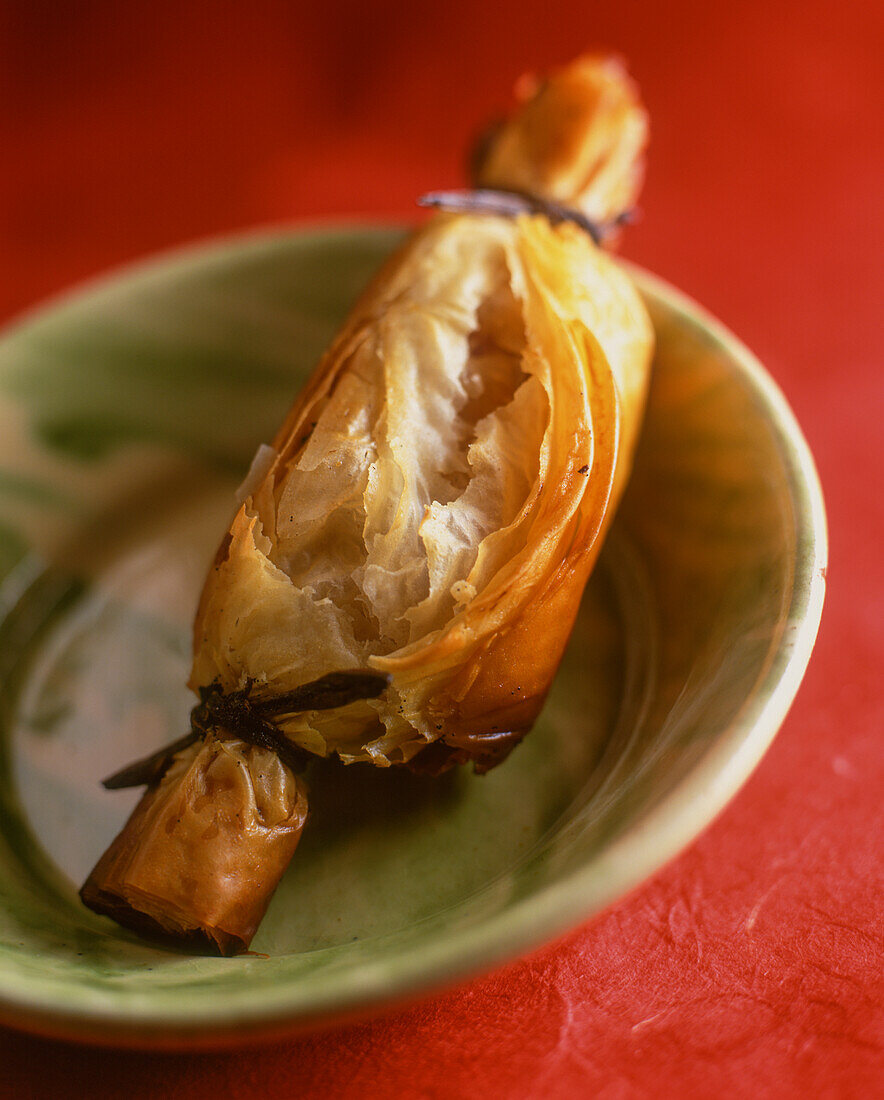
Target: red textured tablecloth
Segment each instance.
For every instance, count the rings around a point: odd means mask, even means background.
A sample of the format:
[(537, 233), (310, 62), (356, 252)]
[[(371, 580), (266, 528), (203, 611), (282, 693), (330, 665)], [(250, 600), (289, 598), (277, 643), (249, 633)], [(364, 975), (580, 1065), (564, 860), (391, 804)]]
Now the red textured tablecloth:
[(586, 45), (612, 45), (628, 57), (653, 114), (654, 134), (642, 225), (630, 230), (624, 252), (706, 303), (758, 353), (788, 395), (816, 455), (827, 500), (831, 533), (830, 590), (816, 653), (794, 707), (771, 751), (735, 802), (694, 846), (629, 898), (556, 945), (466, 987), (386, 1018), (264, 1048), (218, 1054), (155, 1055), (92, 1050), (0, 1031), (0, 1091), (4, 1096), (257, 1097), (857, 1097), (884, 1095), (882, 655), (884, 651), (880, 437), (882, 421), (882, 106), (881, 3), (744, 2), (488, 4), (298, 3), (20, 3), (0, 5), (0, 317), (101, 269), (169, 245), (262, 222), (333, 215), (408, 216), (414, 196), (429, 187), (458, 184), (463, 140), (504, 104), (519, 72), (565, 59)]

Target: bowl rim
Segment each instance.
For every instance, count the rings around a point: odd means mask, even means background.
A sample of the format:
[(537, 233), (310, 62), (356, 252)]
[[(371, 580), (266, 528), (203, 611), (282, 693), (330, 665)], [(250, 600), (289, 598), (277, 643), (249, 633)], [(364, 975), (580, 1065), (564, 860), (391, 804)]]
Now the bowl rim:
[[(724, 735), (708, 748), (665, 796), (591, 862), (471, 927), (457, 929), (431, 944), (411, 945), (393, 959), (394, 966), (373, 971), (354, 989), (342, 971), (318, 996), (298, 997), (297, 983), (283, 981), (248, 1001), (248, 984), (241, 997), (218, 999), (197, 1009), (182, 1002), (180, 1014), (145, 1006), (121, 1008), (107, 1003), (65, 1005), (57, 995), (28, 990), (20, 978), (7, 984), (0, 969), (0, 1022), (43, 1035), (100, 1044), (158, 1049), (234, 1046), (257, 1039), (266, 1040), (375, 1015), (467, 981), (561, 937), (631, 891), (674, 858), (714, 820), (754, 770), (784, 720), (802, 680), (817, 634), (826, 589), (827, 527), (821, 487), (811, 452), (785, 396), (752, 352), (729, 329), (686, 294), (634, 264), (621, 261), (643, 292), (706, 331), (738, 366), (773, 429), (794, 506), (796, 557), (787, 627), (745, 708)], [(0, 333), (0, 343), (18, 330), (135, 277), (169, 278), (193, 268), (276, 243), (318, 243), (357, 236), (394, 239), (409, 227), (386, 222), (334, 222), (271, 226), (203, 240), (155, 254), (78, 285), (13, 318)]]

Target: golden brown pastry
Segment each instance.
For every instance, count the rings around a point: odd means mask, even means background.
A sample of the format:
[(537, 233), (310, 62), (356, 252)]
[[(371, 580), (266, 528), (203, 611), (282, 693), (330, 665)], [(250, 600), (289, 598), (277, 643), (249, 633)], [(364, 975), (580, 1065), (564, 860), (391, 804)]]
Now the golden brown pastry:
[(256, 747), (237, 739), (213, 737), (178, 754), (161, 780), (148, 789), (123, 830), (97, 864), (80, 895), (90, 907), (142, 932), (164, 934), (185, 941), (207, 940), (224, 955), (246, 950), (263, 916), (273, 892), (298, 843), (308, 811), (304, 788), (272, 750)]
[(493, 127), (475, 156), (474, 171), (476, 185), (486, 188), (500, 188), (537, 196), (579, 211), (602, 227), (632, 209), (643, 181), (645, 148), (648, 137), (648, 120), (635, 85), (617, 58), (588, 54), (542, 79), (526, 75), (516, 87), (522, 105), (508, 120)]
[[(645, 394), (652, 344), (651, 324), (631, 280), (580, 225), (555, 215), (436, 214), (390, 259), (365, 291), (269, 447), (261, 448), (206, 582), (196, 619), (191, 687), (200, 694), (194, 737), (146, 797), (83, 889), (85, 903), (129, 924), (148, 918), (176, 936), (203, 935), (225, 953), (246, 947), (303, 828), (307, 795), (294, 770), (310, 754), (434, 771), (471, 760), (480, 772), (500, 762), (535, 722), (567, 643), (583, 590), (629, 472)], [(477, 171), (479, 184), (521, 192), (573, 206), (600, 224), (613, 222), (634, 201), (647, 125), (633, 85), (615, 62), (587, 57), (551, 75), (487, 145)], [(358, 685), (359, 670), (380, 676), (318, 706), (298, 689), (333, 673)]]

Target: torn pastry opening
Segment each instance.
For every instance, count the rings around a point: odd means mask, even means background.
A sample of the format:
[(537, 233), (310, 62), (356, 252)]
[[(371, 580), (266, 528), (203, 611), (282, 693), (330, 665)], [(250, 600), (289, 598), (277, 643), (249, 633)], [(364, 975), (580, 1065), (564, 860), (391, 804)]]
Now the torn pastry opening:
[[(218, 681), (229, 691), (250, 679), (259, 695), (273, 696), (297, 668), (306, 680), (331, 667), (369, 667), (435, 637), (484, 590), (503, 565), (527, 545), (543, 475), (543, 444), (550, 425), (549, 382), (539, 378), (525, 320), (523, 262), (513, 244), (511, 228), (491, 217), (477, 220), (469, 240), (441, 230), (401, 293), (392, 292), (383, 314), (358, 331), (331, 384), (302, 413), (304, 429), (281, 441), (263, 483), (247, 498), (234, 525), (226, 559), (216, 565), (218, 599), (210, 586), (200, 618), (209, 628), (197, 640), (192, 687)], [(412, 713), (394, 685), (382, 698), (361, 702), (330, 714), (301, 714), (284, 719), (280, 728), (306, 751), (383, 763), (403, 762), (439, 734), (424, 713)], [(450, 276), (438, 261), (438, 248), (454, 250)], [(244, 557), (252, 563), (246, 584), (237, 577)], [(272, 623), (259, 609), (273, 607)]]

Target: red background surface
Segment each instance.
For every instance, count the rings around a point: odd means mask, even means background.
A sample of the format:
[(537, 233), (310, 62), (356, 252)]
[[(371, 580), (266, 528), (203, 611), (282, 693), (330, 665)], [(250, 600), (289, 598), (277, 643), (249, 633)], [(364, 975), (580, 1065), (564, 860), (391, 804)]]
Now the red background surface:
[(0, 1091), (9, 1096), (244, 1097), (862, 1097), (884, 1094), (882, 847), (884, 772), (880, 678), (884, 616), (880, 547), (884, 538), (878, 441), (882, 416), (880, 323), (882, 275), (882, 27), (879, 3), (616, 3), (478, 7), (461, 0), (430, 6), (389, 2), (208, 4), (22, 3), (0, 6), (0, 317), (112, 265), (170, 245), (259, 223), (344, 215), (411, 216), (413, 198), (427, 188), (460, 183), (464, 140), (504, 105), (518, 73), (566, 59), (586, 46), (612, 46), (628, 57), (652, 112), (654, 129), (642, 224), (629, 231), (624, 253), (684, 288), (722, 318), (758, 353), (788, 395), (815, 453), (826, 493), (831, 532), (830, 590), (818, 646), (796, 704), (773, 748), (739, 797), (697, 843), (628, 899), (558, 944), (457, 991), (385, 1018), (259, 1049), (217, 1054), (151, 1055), (86, 1049), (0, 1031)]

